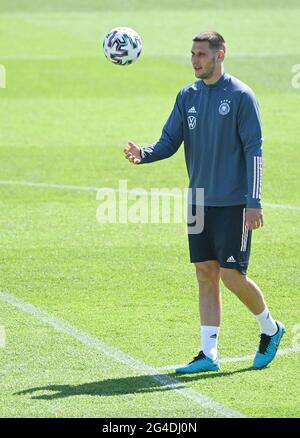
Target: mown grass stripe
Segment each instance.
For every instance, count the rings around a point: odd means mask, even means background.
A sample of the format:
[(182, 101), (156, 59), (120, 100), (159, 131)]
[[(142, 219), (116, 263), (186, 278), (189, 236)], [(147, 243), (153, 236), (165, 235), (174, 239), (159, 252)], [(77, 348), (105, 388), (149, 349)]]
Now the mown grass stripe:
[[(0, 180), (0, 185), (9, 185), (22, 186), (33, 187), (62, 189), (71, 190), (86, 191), (90, 191), (97, 192), (101, 188), (93, 186), (85, 186), (64, 184), (48, 183), (36, 182), (22, 181)], [(263, 202), (263, 206), (270, 208), (279, 209), (286, 209), (296, 211), (300, 211), (300, 207), (291, 205), (281, 204), (276, 204), (268, 202)], [(162, 192), (150, 191), (154, 195), (179, 197), (175, 194), (167, 192), (161, 193)], [(116, 192), (121, 192), (121, 190), (113, 189)], [(125, 190), (125, 193), (129, 192)], [(147, 193), (150, 194), (149, 190)]]
[(101, 341), (101, 340), (86, 333), (73, 326), (61, 319), (53, 316), (36, 307), (21, 300), (9, 293), (0, 292), (0, 301), (7, 303), (24, 312), (33, 316), (44, 323), (51, 326), (56, 330), (60, 332), (68, 335), (76, 339), (85, 345), (98, 351), (119, 363), (121, 363), (134, 370), (142, 373), (157, 383), (198, 404), (206, 411), (208, 417), (222, 417), (231, 418), (246, 417), (241, 412), (231, 409), (209, 397), (193, 390), (185, 386), (181, 381), (169, 376), (160, 374), (159, 369), (150, 366), (133, 358), (129, 355)]

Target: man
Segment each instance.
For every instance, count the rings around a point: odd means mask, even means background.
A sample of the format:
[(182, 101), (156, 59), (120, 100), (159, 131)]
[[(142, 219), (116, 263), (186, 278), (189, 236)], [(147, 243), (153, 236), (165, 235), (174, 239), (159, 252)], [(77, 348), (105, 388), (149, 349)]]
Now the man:
[(204, 230), (199, 234), (189, 234), (190, 259), (195, 265), (197, 278), (199, 285), (199, 297), (202, 343), (202, 350), (187, 366), (177, 369), (177, 373), (194, 373), (208, 371), (218, 371), (220, 367), (217, 350), (222, 308), (220, 288), (220, 281), (242, 301), (255, 316), (260, 326), (261, 334), (260, 343), (253, 362), (253, 368), (260, 369), (266, 367), (275, 357), (279, 343), (285, 331), (284, 325), (272, 318), (260, 289), (246, 274), (249, 260), (252, 230), (260, 228), (263, 224), (263, 213), (261, 203), (262, 159), (262, 136), (259, 110), (255, 95), (247, 85), (230, 75), (224, 72), (225, 42), (222, 36), (216, 32), (204, 32), (194, 37), (191, 53), (191, 59), (197, 81), (181, 90), (178, 95), (172, 112), (164, 127), (161, 138), (151, 146), (140, 148), (130, 141), (124, 152), (126, 158), (134, 164), (148, 163), (167, 158), (174, 154), (184, 140), (186, 163), (192, 189), (204, 187)]

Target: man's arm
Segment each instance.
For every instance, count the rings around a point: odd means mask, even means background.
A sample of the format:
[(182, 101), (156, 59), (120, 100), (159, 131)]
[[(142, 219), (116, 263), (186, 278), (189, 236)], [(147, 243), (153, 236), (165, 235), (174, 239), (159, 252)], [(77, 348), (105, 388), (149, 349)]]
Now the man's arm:
[(238, 122), (239, 134), (241, 138), (244, 150), (247, 170), (248, 189), (247, 198), (246, 222), (248, 229), (256, 229), (263, 225), (263, 215), (261, 201), (262, 179), (262, 134), (259, 108), (254, 92), (248, 91), (242, 94), (241, 99), (238, 117)]
[(159, 140), (153, 144), (146, 147), (140, 148), (132, 142), (128, 142), (128, 146), (124, 149), (125, 157), (134, 164), (149, 163), (167, 158), (173, 155), (179, 148), (183, 140), (183, 129), (181, 103), (181, 96), (179, 92), (174, 107), (163, 129), (162, 134)]

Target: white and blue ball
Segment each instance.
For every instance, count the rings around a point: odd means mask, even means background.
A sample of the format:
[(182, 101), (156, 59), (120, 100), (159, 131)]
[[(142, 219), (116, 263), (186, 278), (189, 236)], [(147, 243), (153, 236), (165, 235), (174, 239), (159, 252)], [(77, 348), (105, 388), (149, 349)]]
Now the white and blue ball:
[(126, 27), (118, 27), (111, 30), (105, 37), (103, 43), (103, 47), (104, 53), (107, 59), (113, 63), (119, 65), (127, 65), (131, 64), (137, 60), (141, 53), (142, 49), (142, 41), (138, 33), (134, 30), (130, 28)]

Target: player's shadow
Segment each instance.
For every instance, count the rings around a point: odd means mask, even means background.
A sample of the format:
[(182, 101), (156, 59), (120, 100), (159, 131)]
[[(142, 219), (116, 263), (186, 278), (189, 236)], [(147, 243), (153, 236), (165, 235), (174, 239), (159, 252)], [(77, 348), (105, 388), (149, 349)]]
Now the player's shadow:
[(186, 387), (185, 383), (231, 376), (235, 374), (244, 373), (254, 371), (253, 368), (245, 368), (231, 372), (223, 372), (203, 374), (187, 375), (179, 375), (174, 372), (169, 374), (163, 374), (136, 376), (113, 379), (108, 379), (76, 385), (67, 384), (63, 385), (51, 385), (31, 388), (15, 393), (15, 395), (21, 395), (32, 394), (32, 399), (41, 400), (51, 400), (81, 395), (99, 396), (103, 397), (121, 395), (149, 393), (155, 392), (170, 391)]

